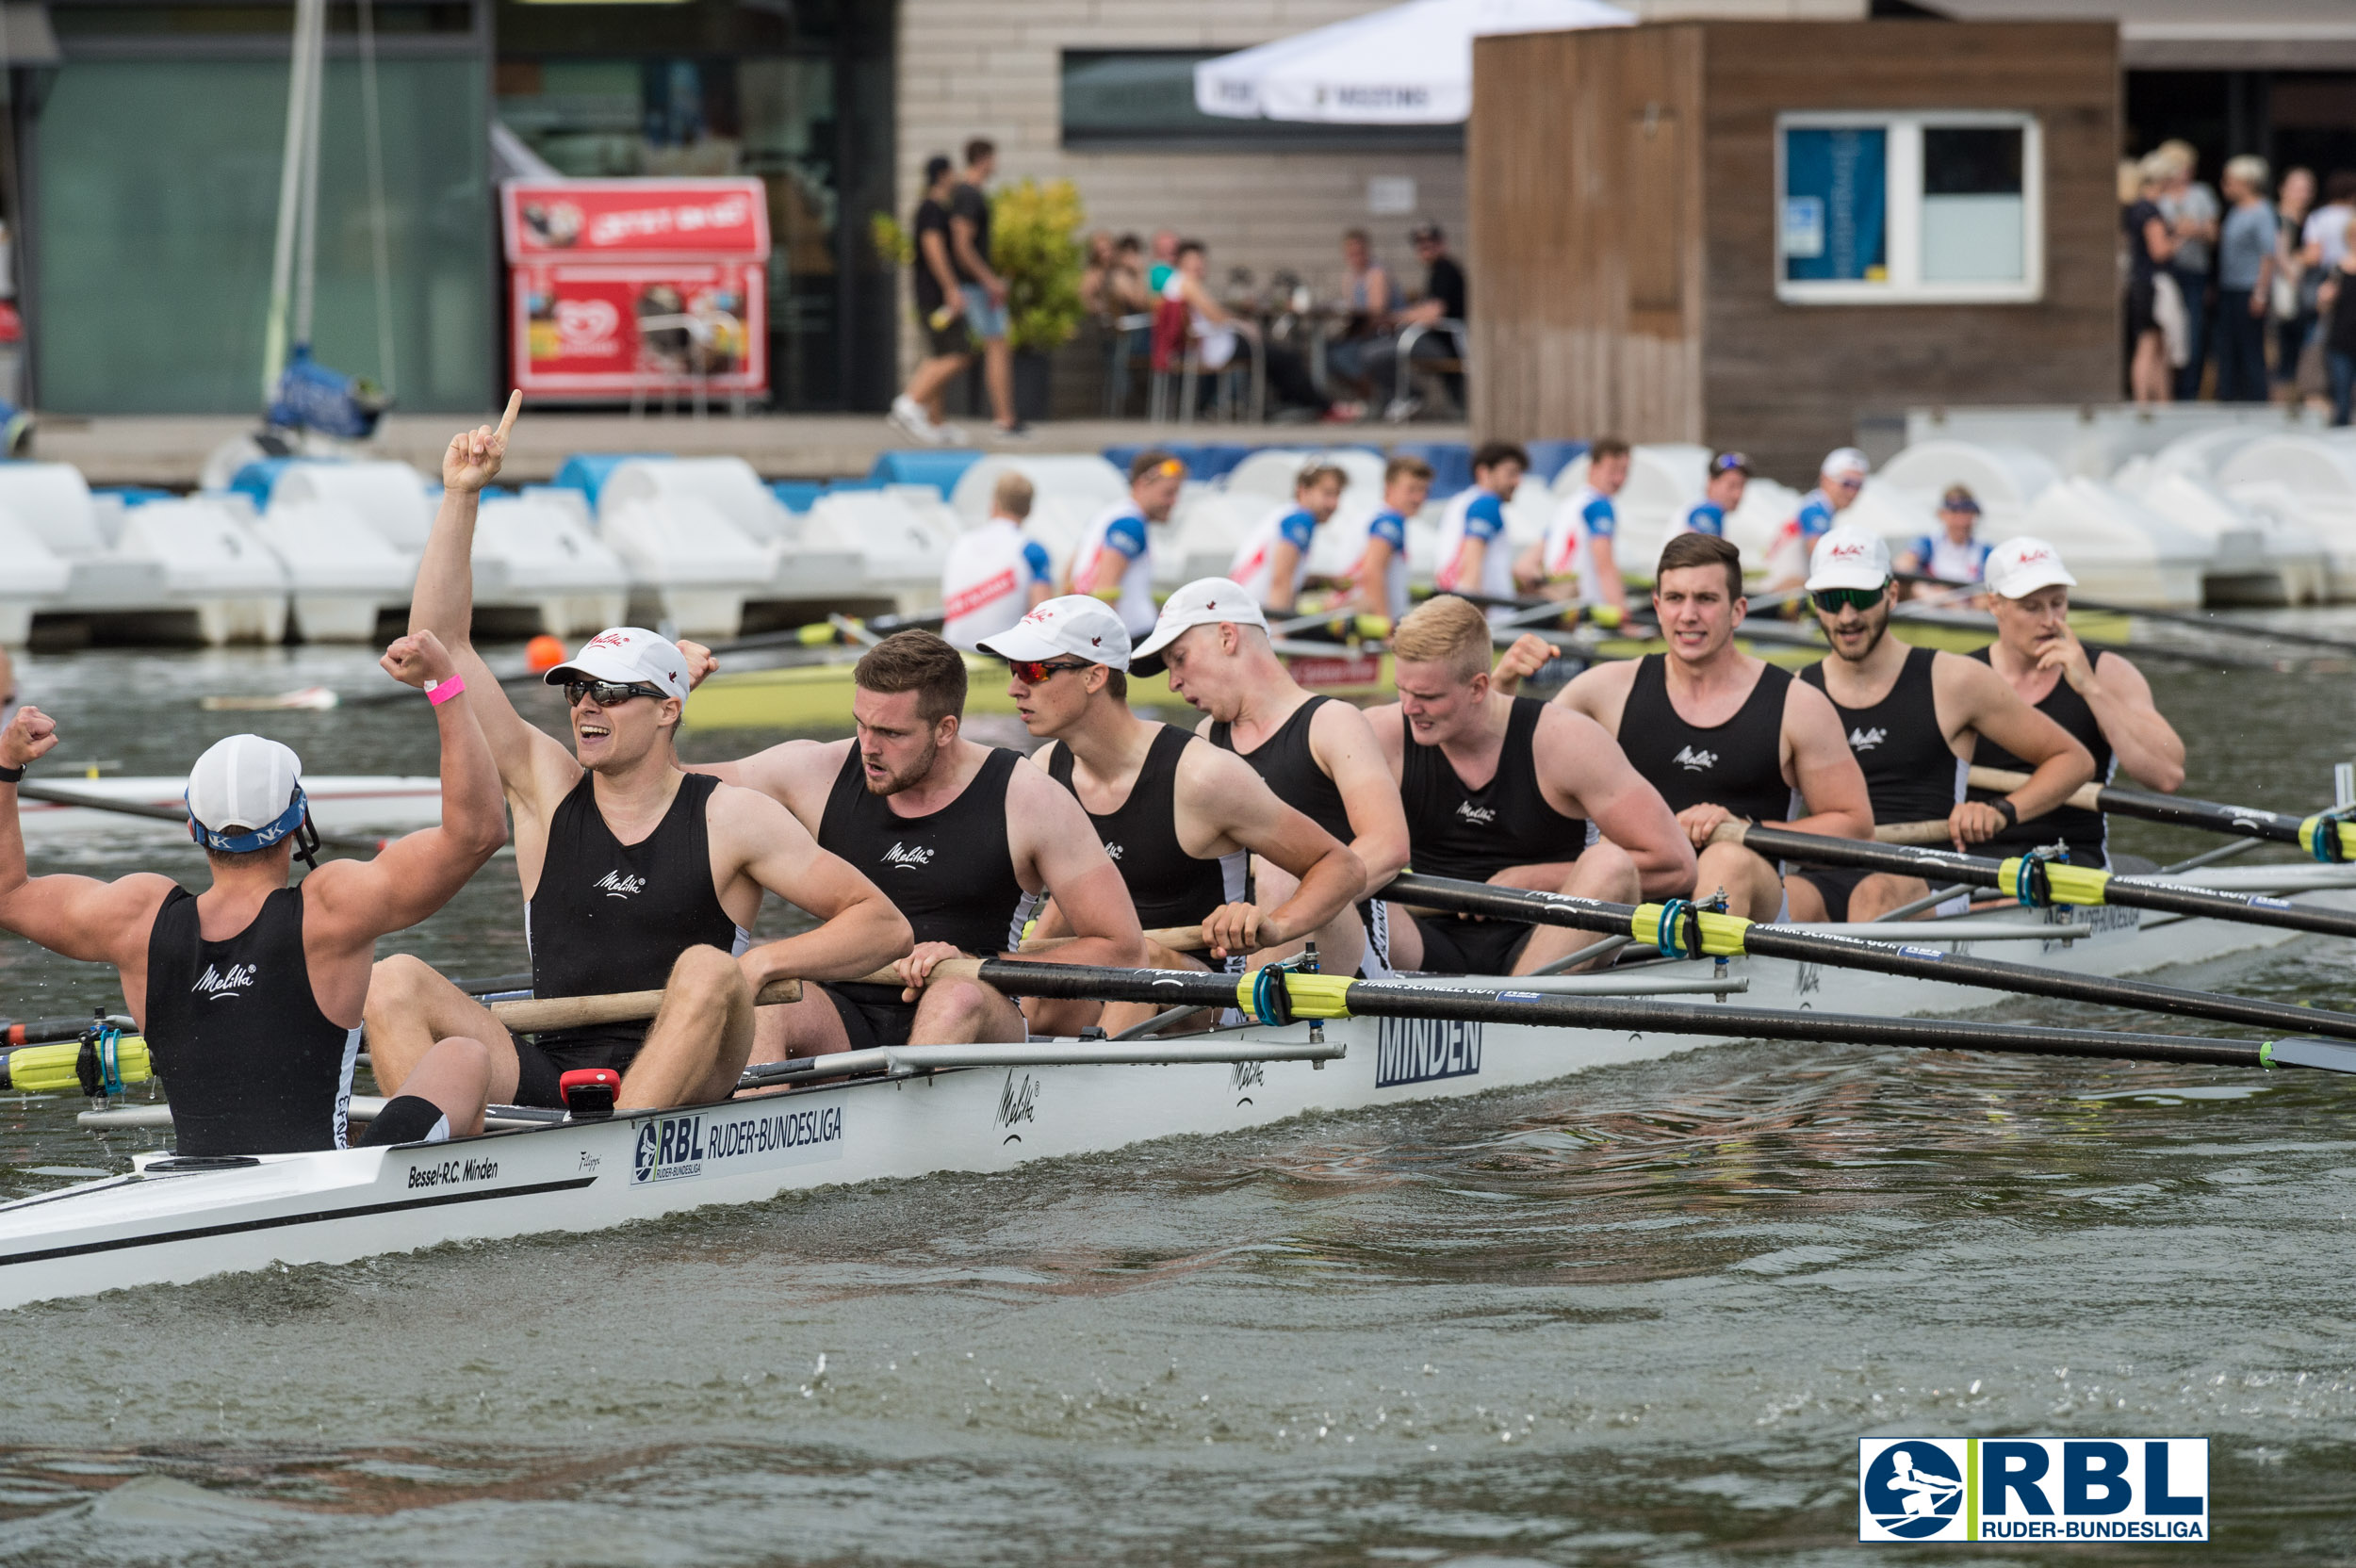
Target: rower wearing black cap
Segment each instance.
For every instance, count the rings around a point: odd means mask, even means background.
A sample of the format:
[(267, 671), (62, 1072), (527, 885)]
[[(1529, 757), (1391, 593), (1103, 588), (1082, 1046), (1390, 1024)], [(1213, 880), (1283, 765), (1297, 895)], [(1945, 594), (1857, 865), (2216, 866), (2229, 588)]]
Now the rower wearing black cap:
[[(483, 719), (514, 818), (536, 997), (564, 997), (663, 988), (664, 1001), (651, 1024), (605, 1025), (516, 1039), (483, 1005), (413, 956), (380, 963), (368, 1007), (372, 1059), (380, 1080), (401, 1081), (438, 1038), (462, 1034), (492, 1045), (494, 1098), (530, 1104), (559, 1105), (566, 1070), (605, 1069), (621, 1073), (615, 1103), (629, 1109), (727, 1099), (753, 1047), (754, 996), (772, 978), (830, 979), (865, 973), (908, 951), (908, 925), (869, 879), (820, 847), (774, 800), (682, 771), (675, 741), (689, 686), (687, 660), (672, 642), (642, 628), (610, 628), (545, 677), (566, 695), (573, 743), (570, 748), (520, 716), (471, 645), (471, 548), (480, 490), (498, 470), (520, 396), (495, 433), (486, 426), (453, 439), (444, 460), (445, 492), (413, 594), (412, 628), (439, 633), (482, 697)], [(804, 908), (819, 923), (798, 935), (754, 947), (748, 933), (766, 891)]]
[[(382, 662), (388, 672), (433, 700), (441, 744), (442, 823), (388, 843), (372, 860), (332, 859), (290, 885), (292, 858), (316, 850), (297, 756), (282, 743), (251, 734), (226, 737), (199, 758), (186, 792), (191, 835), (206, 853), (212, 885), (193, 894), (164, 874), (138, 874), (106, 883), (77, 875), (27, 876), (15, 788), (26, 766), (57, 744), (57, 724), (36, 707), (20, 708), (0, 736), (0, 926), (71, 958), (115, 965), (129, 1013), (140, 1024), (172, 1102), (177, 1152), (193, 1157), (303, 1152), (344, 1148), (375, 939), (419, 923), (444, 906), (506, 840), (496, 771), (467, 688), (450, 656), (429, 632), (398, 640)], [(491, 1080), (491, 1053), (479, 1038), (447, 1037), (420, 1054), (360, 1143), (407, 1143), (480, 1132)]]

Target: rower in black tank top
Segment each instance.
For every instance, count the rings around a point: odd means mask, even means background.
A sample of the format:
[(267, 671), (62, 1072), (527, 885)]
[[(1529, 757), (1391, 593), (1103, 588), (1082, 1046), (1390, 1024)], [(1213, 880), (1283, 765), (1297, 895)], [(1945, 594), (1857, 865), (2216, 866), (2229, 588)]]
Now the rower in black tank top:
[[(821, 847), (847, 861), (878, 887), (910, 923), (915, 943), (946, 942), (979, 957), (1008, 952), (1019, 945), (1026, 895), (1014, 868), (1005, 801), (1008, 781), (1023, 759), (1010, 749), (992, 748), (964, 791), (941, 808), (922, 816), (902, 816), (866, 788), (860, 752), (853, 745), (829, 793), (817, 836)], [(901, 988), (830, 982), (824, 988), (842, 1015), (853, 1048), (906, 1043), (917, 1005), (901, 1002)]]
[(1213, 721), (1206, 737), (1212, 744), (1235, 753), (1259, 775), (1280, 799), (1301, 810), (1345, 845), (1356, 837), (1339, 789), (1315, 760), (1310, 737), (1316, 712), (1325, 704), (1337, 699), (1319, 694), (1302, 703), (1277, 730), (1252, 752), (1241, 751), (1234, 742), (1232, 726), (1222, 721)]
[[(1575, 860), (1596, 837), (1590, 822), (1557, 812), (1546, 800), (1536, 774), (1533, 739), (1545, 705), (1533, 698), (1514, 697), (1496, 775), (1478, 791), (1465, 785), (1439, 746), (1422, 744), (1404, 725), (1401, 795), (1410, 832), (1411, 868), (1421, 874), (1481, 881), (1510, 866)], [(1424, 937), (1424, 969), (1444, 972), (1505, 974), (1532, 928), (1527, 923), (1417, 914), (1415, 918)]]
[[(1974, 853), (2000, 858), (2017, 857), (2059, 840), (2067, 848), (2070, 863), (2100, 867), (2108, 866), (2106, 815), (2065, 805), (2038, 818), (2010, 825), (1974, 848)], [(2088, 704), (2065, 678), (2057, 676), (2052, 692), (2035, 706), (2086, 747), (2094, 761), (2096, 780), (2107, 784), (2116, 772), (2116, 756)], [(2034, 767), (1987, 737), (1978, 738), (1972, 765), (2028, 774)], [(1972, 789), (1970, 799), (1989, 802), (2003, 798), (2004, 792)], [(2098, 671), (2105, 650), (2089, 650), (2089, 664)], [(1992, 665), (1989, 648), (1984, 646), (1970, 656)]]
[(347, 1116), (362, 1031), (326, 1019), (316, 1002), (303, 944), (303, 896), (296, 887), (271, 892), (247, 929), (221, 941), (203, 939), (197, 899), (175, 887), (158, 911), (149, 937), (144, 1030), (156, 1070), (171, 1098), (177, 1152), (191, 1156), (305, 1152), (347, 1147)]
[[(1876, 825), (1946, 819), (1961, 797), (1966, 764), (1956, 756), (1939, 724), (1932, 674), (1936, 649), (1909, 647), (1903, 669), (1886, 697), (1868, 709), (1834, 705), (1866, 781)], [(1822, 662), (1803, 669), (1800, 678), (1822, 690), (1827, 690)]]
[[(681, 953), (697, 944), (741, 954), (750, 939), (721, 906), (713, 884), (706, 818), (707, 802), (720, 781), (708, 775), (683, 774), (673, 801), (652, 833), (635, 844), (622, 844), (610, 830), (594, 798), (593, 776), (585, 773), (551, 816), (544, 868), (526, 912), (535, 998), (564, 997), (661, 988)], [(519, 1104), (561, 1105), (557, 1077), (568, 1069), (600, 1067), (625, 1071), (643, 1043), (651, 1021), (546, 1033), (519, 1045)]]
[(1678, 713), (1670, 697), (1665, 678), (1665, 654), (1651, 654), (1640, 661), (1618, 724), (1618, 743), (1638, 774), (1658, 790), (1674, 813), (1694, 805), (1712, 804), (1753, 823), (1790, 820), (1794, 794), (1783, 773), (1781, 760), (1782, 721), (1792, 675), (1775, 665), (1763, 665), (1751, 694), (1733, 716), (1714, 727), (1692, 724)]
[[(1175, 778), (1180, 756), (1199, 738), (1167, 724), (1159, 728), (1124, 802), (1109, 814), (1087, 813), (1126, 883), (1141, 924), (1148, 929), (1197, 924), (1221, 905), (1248, 898), (1248, 854), (1239, 851), (1206, 860), (1188, 854), (1179, 841), (1175, 820)], [(1049, 776), (1073, 792), (1074, 759), (1068, 745), (1058, 744), (1049, 760)]]

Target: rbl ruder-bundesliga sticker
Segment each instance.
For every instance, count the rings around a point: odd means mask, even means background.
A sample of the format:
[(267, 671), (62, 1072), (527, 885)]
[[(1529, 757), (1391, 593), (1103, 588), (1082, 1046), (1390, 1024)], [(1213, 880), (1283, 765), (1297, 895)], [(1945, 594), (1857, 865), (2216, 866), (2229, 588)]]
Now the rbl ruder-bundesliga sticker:
[(1870, 1438), (1859, 1440), (1859, 1528), (1861, 1541), (2206, 1542), (2209, 1538), (2208, 1440), (2196, 1438)]

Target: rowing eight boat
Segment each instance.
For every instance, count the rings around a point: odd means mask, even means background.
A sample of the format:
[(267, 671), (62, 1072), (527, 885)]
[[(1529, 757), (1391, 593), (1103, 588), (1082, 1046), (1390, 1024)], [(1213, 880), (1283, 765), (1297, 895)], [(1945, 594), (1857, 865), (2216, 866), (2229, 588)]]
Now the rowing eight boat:
[[(998, 1171), (1039, 1159), (1106, 1151), (1158, 1137), (1237, 1132), (1308, 1112), (1348, 1110), (1544, 1083), (1595, 1068), (1657, 1059), (1702, 1045), (1759, 1037), (1771, 1005), (1891, 1021), (2005, 1001), (1994, 991), (1773, 959), (1661, 961), (1600, 975), (1497, 981), (1514, 996), (1700, 994), (1726, 1012), (1723, 1033), (1371, 1017), (1221, 1030), (1158, 1042), (1036, 1042), (1031, 1046), (910, 1047), (859, 1055), (867, 1075), (810, 1083), (782, 1095), (593, 1122), (547, 1122), (449, 1143), (206, 1162), (140, 1155), (136, 1172), (0, 1205), (0, 1306), (290, 1264), (335, 1263), (458, 1241), (602, 1229), (707, 1205), (761, 1200), (786, 1190), (950, 1171)], [(2135, 973), (2291, 940), (2292, 932), (2112, 908), (2013, 909), (1870, 930), (1924, 950), (1992, 949), (2012, 960), (2102, 974)], [(2292, 892), (2344, 908), (2356, 907), (2356, 868), (2308, 864), (2205, 871), (2203, 885)], [(1464, 994), (1481, 981), (1433, 979), (1434, 997)]]

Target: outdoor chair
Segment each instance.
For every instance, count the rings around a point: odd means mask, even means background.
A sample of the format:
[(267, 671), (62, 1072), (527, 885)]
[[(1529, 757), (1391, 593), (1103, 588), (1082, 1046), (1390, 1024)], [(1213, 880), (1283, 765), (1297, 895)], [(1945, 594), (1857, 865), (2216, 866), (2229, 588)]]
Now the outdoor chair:
[[(1414, 377), (1417, 369), (1441, 376), (1462, 378), (1469, 357), (1467, 328), (1462, 319), (1441, 318), (1431, 323), (1412, 323), (1399, 334), (1396, 353), (1396, 379), (1394, 396), (1384, 411), (1384, 418), (1391, 423), (1405, 423), (1414, 416), (1418, 405), (1414, 394)], [(1454, 357), (1427, 356), (1418, 365), (1414, 351), (1422, 340), (1434, 334), (1442, 334), (1452, 341)]]

